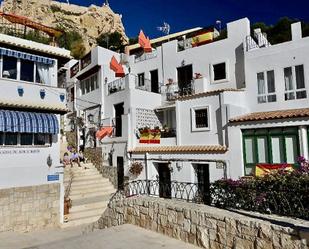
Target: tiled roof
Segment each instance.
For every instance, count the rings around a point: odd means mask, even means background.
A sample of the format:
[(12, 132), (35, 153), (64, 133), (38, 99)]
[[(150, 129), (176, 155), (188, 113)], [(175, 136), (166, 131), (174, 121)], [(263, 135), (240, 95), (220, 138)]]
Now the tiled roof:
[(253, 121), (270, 120), (279, 119), (292, 118), (309, 117), (309, 108), (303, 108), (301, 109), (297, 109), (283, 110), (264, 112), (257, 112), (237, 117), (230, 119), (231, 124), (232, 123), (239, 122)]
[(47, 111), (55, 113), (66, 113), (70, 111), (66, 108), (67, 107), (52, 105), (33, 104), (11, 103), (5, 102), (4, 102), (0, 102), (0, 108), (20, 109), (22, 110), (29, 109), (34, 110), (38, 110)]
[(184, 153), (184, 152), (205, 153), (223, 153), (227, 151), (227, 149), (225, 146), (217, 145), (188, 145), (184, 146), (151, 146), (137, 147), (129, 152), (136, 153), (147, 153), (145, 152), (154, 153), (175, 153), (179, 152)]
[(244, 91), (242, 89), (226, 88), (225, 89), (221, 89), (209, 91), (199, 93), (183, 96), (177, 97), (176, 100), (178, 100), (182, 101), (197, 98), (201, 97), (205, 97), (214, 95), (218, 94), (222, 92), (228, 91), (233, 92), (240, 92)]

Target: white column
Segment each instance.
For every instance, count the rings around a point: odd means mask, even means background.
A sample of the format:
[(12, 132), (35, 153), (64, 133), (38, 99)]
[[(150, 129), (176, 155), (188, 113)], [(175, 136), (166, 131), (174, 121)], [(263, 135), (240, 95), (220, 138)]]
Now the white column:
[(301, 155), (305, 157), (307, 160), (308, 158), (308, 142), (307, 127), (305, 126), (301, 126), (299, 127), (300, 141), (300, 151)]

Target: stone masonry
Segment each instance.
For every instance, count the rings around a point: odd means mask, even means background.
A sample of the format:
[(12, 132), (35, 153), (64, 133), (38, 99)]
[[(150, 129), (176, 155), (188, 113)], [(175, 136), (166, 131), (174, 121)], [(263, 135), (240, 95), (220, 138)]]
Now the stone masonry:
[(59, 214), (60, 184), (49, 184), (37, 186), (22, 187), (5, 189), (0, 189), (0, 232), (9, 231), (27, 232), (44, 228), (57, 226), (59, 223)]
[(240, 213), (223, 210), (208, 206), (189, 203), (174, 200), (170, 200), (148, 197), (133, 197), (116, 201), (111, 203), (110, 208), (106, 210), (98, 222), (92, 227), (102, 229), (108, 227), (120, 225), (127, 223), (131, 224), (166, 235), (203, 248), (220, 249), (309, 249), (309, 222), (269, 215), (265, 215), (249, 212)]

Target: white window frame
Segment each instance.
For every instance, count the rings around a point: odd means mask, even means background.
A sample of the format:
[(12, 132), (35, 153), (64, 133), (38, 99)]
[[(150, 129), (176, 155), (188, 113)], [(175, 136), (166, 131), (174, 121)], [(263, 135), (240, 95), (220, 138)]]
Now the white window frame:
[[(287, 66), (283, 68), (283, 73), (284, 83), (285, 85), (285, 80), (284, 69), (289, 68), (293, 69), (292, 70), (292, 81), (293, 89), (291, 90), (285, 90), (284, 88), (284, 99), (285, 101), (296, 100), (300, 100), (307, 99), (308, 97), (306, 82), (305, 65), (304, 63), (300, 63), (300, 64), (289, 66)], [(296, 66), (303, 66), (304, 72), (304, 88), (297, 89), (296, 74)], [(297, 94), (298, 92), (302, 92), (305, 91), (306, 93), (306, 98), (297, 98)], [(290, 93), (294, 93), (294, 98), (289, 99), (285, 99), (285, 95)]]
[[(212, 84), (215, 84), (227, 82), (229, 81), (229, 60), (224, 60), (226, 61), (218, 61), (214, 63), (210, 64), (210, 79)], [(225, 63), (226, 78), (225, 79), (215, 80), (214, 66), (219, 64), (223, 64), (221, 63)]]
[[(273, 103), (277, 102), (276, 85), (275, 75), (275, 71), (273, 70), (267, 70), (265, 71), (261, 71), (256, 73), (257, 85), (257, 102), (258, 104)], [(268, 78), (267, 73), (273, 71), (274, 73), (274, 87), (275, 91), (273, 93), (269, 93), (268, 84)], [(263, 94), (259, 94), (258, 91), (258, 74), (261, 74), (259, 73), (263, 73), (264, 81), (264, 86), (265, 92)], [(276, 96), (276, 101), (268, 101), (268, 97), (271, 96)], [(259, 98), (261, 97), (265, 97), (266, 101), (264, 102), (259, 102)]]
[[(98, 72), (95, 73), (84, 79), (80, 80), (80, 91), (81, 95), (85, 95), (94, 91), (100, 88), (99, 85), (98, 80), (99, 80), (98, 76), (99, 78)], [(93, 77), (96, 77), (97, 81), (97, 84), (93, 79), (94, 83), (94, 88), (95, 89), (91, 90), (91, 81)], [(89, 92), (87, 92), (87, 86), (86, 81), (89, 80)], [(84, 84), (84, 88), (85, 90), (83, 94), (82, 92), (82, 84)]]
[[(207, 131), (209, 131), (211, 128), (210, 108), (210, 106), (198, 106), (196, 107), (192, 107), (191, 110), (191, 128), (192, 132)], [(203, 109), (207, 109), (207, 115), (208, 127), (198, 128), (196, 126), (196, 110), (201, 110)]]

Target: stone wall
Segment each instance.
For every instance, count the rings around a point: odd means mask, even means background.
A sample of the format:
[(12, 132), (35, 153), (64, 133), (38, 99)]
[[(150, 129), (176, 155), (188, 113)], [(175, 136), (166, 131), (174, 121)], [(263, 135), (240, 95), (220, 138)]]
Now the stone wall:
[(108, 178), (115, 188), (117, 189), (118, 185), (117, 184), (117, 168), (112, 166), (108, 166), (104, 165), (104, 163), (102, 155), (102, 148), (98, 147), (96, 148), (86, 148), (85, 151), (85, 156), (87, 159), (87, 160), (91, 161), (102, 175), (103, 177)]
[(9, 231), (13, 231), (26, 232), (49, 227), (54, 227), (58, 225), (60, 217), (59, 216), (60, 205), (59, 201), (60, 197), (60, 184), (51, 184), (35, 186), (4, 189), (0, 189), (0, 232)]
[(308, 249), (309, 241), (309, 222), (268, 215), (264, 215), (248, 212), (232, 212), (203, 205), (194, 204), (178, 201), (147, 197), (133, 197), (110, 203), (110, 207), (106, 210), (100, 219), (93, 227), (101, 229), (112, 226), (115, 226), (127, 223), (139, 226), (143, 228), (158, 232), (163, 234), (203, 248), (216, 249), (292, 249)]

